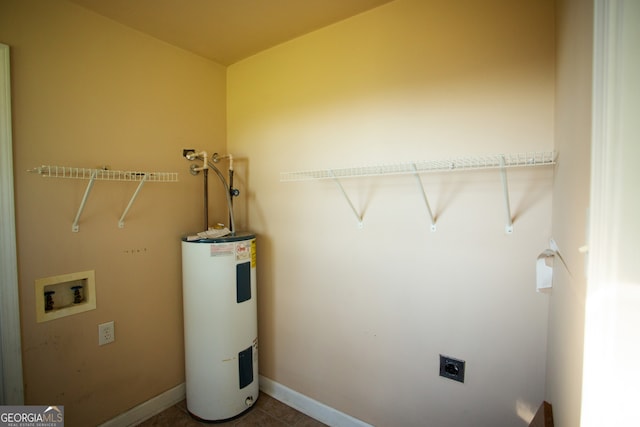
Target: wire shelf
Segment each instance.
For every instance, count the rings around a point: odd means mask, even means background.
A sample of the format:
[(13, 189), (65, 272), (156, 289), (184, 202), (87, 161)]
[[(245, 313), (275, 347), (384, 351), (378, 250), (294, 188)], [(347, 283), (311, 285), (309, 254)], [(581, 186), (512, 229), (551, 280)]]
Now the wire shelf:
[(525, 152), (518, 153), (459, 157), (445, 160), (406, 162), (402, 163), (331, 169), (291, 172), (281, 172), (280, 177), (280, 182), (301, 181), (357, 177), (411, 174), (426, 172), (444, 172), (485, 169), (493, 169), (507, 167), (527, 167), (551, 165), (555, 164), (555, 152)]
[(28, 170), (28, 172), (40, 174), (42, 177), (55, 178), (79, 179), (111, 181), (136, 181), (155, 182), (178, 182), (178, 172), (153, 172), (131, 171), (126, 171), (103, 169), (95, 169), (59, 166), (44, 165), (39, 167)]
[(92, 190), (95, 181), (99, 180), (103, 181), (138, 182), (138, 185), (128, 204), (118, 222), (119, 228), (124, 228), (125, 218), (143, 186), (147, 182), (178, 182), (178, 174), (175, 172), (157, 172), (123, 171), (95, 168), (97, 169), (44, 165), (29, 170), (26, 172), (35, 173), (47, 178), (83, 179), (89, 181), (72, 225), (72, 232), (79, 232), (79, 221), (86, 204), (88, 197)]
[(436, 220), (437, 216), (433, 214), (423, 185), (419, 174), (426, 172), (446, 172), (491, 169), (499, 169), (505, 201), (506, 219), (505, 233), (509, 234), (513, 233), (513, 218), (511, 214), (506, 168), (544, 166), (556, 164), (556, 157), (555, 152), (523, 152), (523, 153), (460, 157), (446, 160), (432, 161), (422, 161), (370, 166), (281, 173), (280, 182), (318, 180), (329, 179), (334, 181), (342, 193), (358, 222), (358, 227), (363, 228), (363, 214), (356, 209), (340, 181), (343, 178), (411, 174), (415, 176), (431, 222), (431, 231), (436, 231)]

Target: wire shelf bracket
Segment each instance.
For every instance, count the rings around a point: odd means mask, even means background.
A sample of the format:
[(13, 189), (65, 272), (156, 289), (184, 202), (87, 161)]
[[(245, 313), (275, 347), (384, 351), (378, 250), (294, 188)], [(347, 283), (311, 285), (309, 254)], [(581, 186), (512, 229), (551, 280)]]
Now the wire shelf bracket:
[(90, 177), (89, 182), (85, 191), (80, 205), (72, 225), (72, 232), (79, 232), (79, 220), (84, 209), (89, 195), (90, 195), (92, 189), (97, 175), (97, 171), (93, 171)]
[(513, 221), (511, 213), (510, 204), (508, 184), (506, 169), (506, 162), (504, 157), (501, 157), (500, 161), (501, 163), (500, 172), (505, 202), (506, 214), (506, 222), (505, 231), (508, 235), (513, 233)]
[(450, 172), (489, 169), (498, 169), (500, 173), (506, 213), (505, 233), (513, 234), (513, 218), (511, 213), (507, 173), (507, 168), (548, 166), (556, 164), (556, 152), (550, 152), (530, 152), (464, 157), (435, 161), (424, 161), (381, 165), (293, 172), (281, 172), (280, 177), (280, 182), (305, 181), (331, 179), (336, 183), (347, 201), (358, 221), (359, 228), (363, 228), (363, 217), (355, 208), (342, 185), (339, 179), (347, 178), (411, 174), (415, 176), (431, 222), (431, 231), (436, 231), (436, 218), (433, 214), (419, 173), (436, 172)]
[(124, 228), (125, 218), (139, 194), (143, 186), (147, 182), (178, 182), (178, 174), (175, 172), (154, 172), (124, 171), (105, 169), (94, 169), (45, 165), (28, 170), (27, 172), (35, 173), (47, 178), (85, 179), (89, 180), (82, 199), (71, 228), (73, 232), (78, 232), (80, 219), (96, 180), (109, 181), (130, 181), (139, 182), (137, 187), (128, 204), (118, 222), (119, 228)]
[(426, 206), (427, 212), (429, 216), (431, 223), (431, 231), (434, 232), (437, 230), (435, 219), (430, 206), (422, 181), (418, 172), (417, 167), (414, 162), (413, 166), (414, 170), (414, 175), (417, 181)]
[(334, 174), (332, 170), (328, 170), (329, 174), (333, 177), (334, 182), (335, 182), (348, 203), (358, 222), (358, 228), (363, 229), (363, 216), (357, 211), (348, 195), (345, 190), (340, 181)]
[(148, 174), (145, 174), (137, 187), (122, 215), (119, 220), (118, 224), (119, 228), (124, 228), (124, 220), (126, 216), (138, 195), (145, 182), (146, 182), (148, 178)]

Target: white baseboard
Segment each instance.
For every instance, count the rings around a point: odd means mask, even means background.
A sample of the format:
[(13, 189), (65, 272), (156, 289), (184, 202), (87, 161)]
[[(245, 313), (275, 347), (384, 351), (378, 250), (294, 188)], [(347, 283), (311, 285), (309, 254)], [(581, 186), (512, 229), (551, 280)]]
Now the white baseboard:
[[(374, 427), (369, 424), (339, 411), (263, 376), (259, 376), (259, 387), (262, 392), (311, 417), (332, 427)], [(146, 420), (185, 399), (186, 387), (183, 383), (133, 408), (100, 425), (99, 427), (129, 427), (134, 426)]]
[(185, 399), (186, 388), (185, 383), (183, 383), (131, 409), (100, 425), (99, 427), (127, 427), (134, 426), (169, 408), (179, 402)]
[(372, 427), (370, 424), (348, 415), (306, 396), (272, 380), (260, 375), (259, 380), (260, 390), (266, 394), (307, 415), (315, 419), (332, 427)]

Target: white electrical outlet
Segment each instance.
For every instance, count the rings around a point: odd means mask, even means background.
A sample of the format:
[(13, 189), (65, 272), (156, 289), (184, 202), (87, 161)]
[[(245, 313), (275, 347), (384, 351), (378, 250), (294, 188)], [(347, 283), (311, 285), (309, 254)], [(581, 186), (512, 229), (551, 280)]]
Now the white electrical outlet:
[(99, 338), (98, 343), (101, 346), (115, 341), (115, 334), (114, 323), (115, 322), (111, 321), (98, 325), (99, 334)]

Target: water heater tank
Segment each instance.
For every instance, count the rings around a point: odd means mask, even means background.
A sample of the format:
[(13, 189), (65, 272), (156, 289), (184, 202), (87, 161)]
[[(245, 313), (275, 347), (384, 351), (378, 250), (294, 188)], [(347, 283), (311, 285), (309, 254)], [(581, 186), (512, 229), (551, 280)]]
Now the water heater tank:
[(256, 266), (256, 236), (248, 233), (240, 233), (233, 236), (192, 241), (182, 238), (183, 295), (187, 410), (196, 418), (206, 421), (223, 421), (237, 416), (250, 408), (259, 396), (258, 373), (258, 356)]

